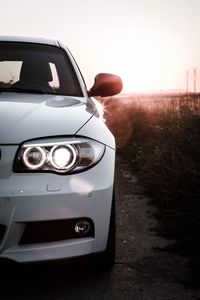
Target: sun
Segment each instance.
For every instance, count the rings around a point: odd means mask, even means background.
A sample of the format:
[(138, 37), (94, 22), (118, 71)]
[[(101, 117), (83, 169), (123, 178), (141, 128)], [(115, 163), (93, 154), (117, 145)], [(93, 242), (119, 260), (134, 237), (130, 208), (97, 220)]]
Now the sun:
[(169, 54), (167, 57), (167, 49), (157, 48), (157, 43), (150, 43), (150, 39), (144, 42), (140, 42), (140, 47), (138, 46), (134, 48), (133, 46), (130, 48), (135, 50), (131, 51), (128, 49), (124, 51), (124, 55), (122, 57), (118, 57), (118, 61), (117, 66), (113, 66), (114, 71), (118, 73), (122, 77), (124, 86), (124, 92), (131, 92), (135, 91), (138, 92), (142, 92), (154, 90), (160, 90), (163, 88), (164, 82), (167, 72), (169, 61)]
[[(91, 69), (92, 70), (92, 80), (96, 74), (102, 72), (112, 73), (120, 76), (123, 81), (123, 89), (122, 93), (149, 92), (161, 91), (178, 88), (184, 85), (183, 77), (180, 73), (183, 67), (182, 63), (183, 59), (177, 45), (173, 44), (159, 31), (138, 29), (133, 33), (135, 34), (120, 32), (104, 41), (106, 46), (101, 48), (101, 55), (97, 57), (97, 53), (92, 53), (93, 57), (93, 63)], [(86, 81), (89, 82), (88, 86), (92, 86), (91, 73), (89, 81), (89, 71), (87, 76), (86, 74)]]
[(108, 47), (102, 51), (102, 62), (99, 58), (99, 62), (105, 70), (109, 70), (112, 73), (119, 75), (123, 80), (123, 86), (124, 84), (123, 92), (140, 92), (161, 90), (170, 86), (170, 82), (168, 80), (170, 77), (172, 68), (175, 66), (176, 60), (173, 52), (172, 54), (172, 47), (164, 37), (156, 31), (156, 32), (150, 30), (143, 32), (139, 30), (133, 35), (121, 35), (121, 39), (119, 40), (118, 36), (112, 36), (112, 43), (110, 42)]

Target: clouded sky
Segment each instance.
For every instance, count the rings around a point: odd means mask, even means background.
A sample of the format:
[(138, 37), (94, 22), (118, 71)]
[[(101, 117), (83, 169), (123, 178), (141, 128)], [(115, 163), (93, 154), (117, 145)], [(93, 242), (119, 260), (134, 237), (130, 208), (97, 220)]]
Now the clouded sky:
[(0, 0), (0, 35), (23, 35), (28, 36), (51, 37), (61, 40), (70, 48), (78, 63), (87, 82), (88, 88), (92, 85), (94, 76), (100, 72), (111, 72), (120, 75), (124, 82), (124, 92), (128, 92), (173, 89), (186, 89), (186, 70), (189, 70), (190, 88), (193, 89), (193, 69), (197, 70), (197, 87), (200, 92), (200, 0), (55, 0), (16, 0), (4, 1)]

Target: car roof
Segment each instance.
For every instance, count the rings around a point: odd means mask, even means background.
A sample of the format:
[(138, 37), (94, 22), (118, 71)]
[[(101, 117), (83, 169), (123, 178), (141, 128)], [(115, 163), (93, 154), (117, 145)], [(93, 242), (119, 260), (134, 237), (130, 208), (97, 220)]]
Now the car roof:
[(56, 46), (60, 46), (60, 43), (58, 41), (51, 39), (44, 38), (40, 37), (31, 37), (15, 36), (0, 36), (0, 43), (1, 41), (14, 42), (25, 42), (30, 43), (47, 44)]

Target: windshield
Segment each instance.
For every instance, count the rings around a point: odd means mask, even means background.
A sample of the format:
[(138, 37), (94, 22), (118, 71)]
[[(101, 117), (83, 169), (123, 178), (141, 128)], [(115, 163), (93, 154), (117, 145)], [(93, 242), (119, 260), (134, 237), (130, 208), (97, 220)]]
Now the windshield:
[(83, 96), (78, 79), (74, 70), (72, 64), (65, 51), (55, 46), (30, 43), (12, 42), (0, 42), (0, 92), (22, 92), (56, 94), (74, 96)]

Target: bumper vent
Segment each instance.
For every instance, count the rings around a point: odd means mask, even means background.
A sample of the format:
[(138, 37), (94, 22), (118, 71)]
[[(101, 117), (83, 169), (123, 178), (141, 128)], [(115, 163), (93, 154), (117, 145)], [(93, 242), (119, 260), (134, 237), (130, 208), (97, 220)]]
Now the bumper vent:
[(94, 236), (94, 225), (91, 219), (85, 218), (83, 219), (90, 223), (90, 228), (86, 234), (81, 234), (83, 235), (78, 234), (75, 229), (77, 222), (82, 219), (59, 220), (47, 221), (33, 222), (27, 223), (23, 234), (19, 243), (20, 244), (28, 244), (43, 243), (52, 242), (71, 239), (77, 238), (81, 238), (90, 237)]
[(6, 226), (1, 224), (0, 225), (0, 244), (1, 242), (2, 241), (6, 230)]

